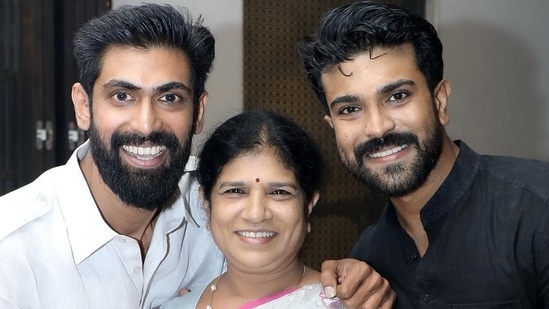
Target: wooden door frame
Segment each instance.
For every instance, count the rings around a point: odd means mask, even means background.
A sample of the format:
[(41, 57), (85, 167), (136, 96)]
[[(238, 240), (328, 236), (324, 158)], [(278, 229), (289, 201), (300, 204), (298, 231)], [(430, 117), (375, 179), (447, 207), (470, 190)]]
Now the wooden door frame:
[(12, 125), (16, 120), (18, 104), (17, 93), (17, 75), (20, 70), (18, 68), (19, 61), (18, 60), (19, 54), (15, 46), (18, 40), (20, 29), (18, 20), (13, 12), (19, 10), (17, 1), (0, 0), (0, 35), (3, 39), (0, 42), (0, 193), (13, 189), (16, 185), (17, 174), (16, 159), (16, 152), (10, 151), (16, 146), (17, 132)]
[[(0, 25), (0, 31), (6, 38), (0, 54), (0, 122), (2, 120), (0, 142), (0, 195), (30, 182), (47, 169), (65, 163), (71, 152), (67, 139), (68, 123), (75, 120), (70, 94), (72, 83), (77, 80), (76, 66), (72, 52), (72, 41), (74, 33), (82, 24), (110, 8), (111, 2), (103, 0), (44, 0), (37, 2), (33, 0), (0, 0), (0, 17), (4, 17)], [(36, 139), (37, 131), (37, 121), (50, 122), (51, 148), (47, 147), (38, 148)]]

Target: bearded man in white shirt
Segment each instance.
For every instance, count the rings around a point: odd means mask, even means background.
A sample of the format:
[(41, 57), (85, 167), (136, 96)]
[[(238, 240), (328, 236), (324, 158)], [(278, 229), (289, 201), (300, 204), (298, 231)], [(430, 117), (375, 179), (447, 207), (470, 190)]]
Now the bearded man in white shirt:
[(204, 86), (214, 58), (214, 39), (210, 31), (193, 20), (188, 12), (184, 14), (168, 6), (148, 5), (111, 11), (82, 27), (74, 39), (74, 52), (80, 72), (80, 82), (73, 85), (72, 94), (78, 126), (88, 132), (89, 140), (75, 151), (67, 164), (47, 171), (32, 183), (1, 198), (0, 240), (0, 308), (149, 308), (173, 297), (180, 287), (189, 287), (219, 274), (223, 268), (223, 258), (208, 234), (203, 231), (204, 222), (194, 173), (195, 158), (190, 156), (192, 134), (200, 133), (207, 96)]

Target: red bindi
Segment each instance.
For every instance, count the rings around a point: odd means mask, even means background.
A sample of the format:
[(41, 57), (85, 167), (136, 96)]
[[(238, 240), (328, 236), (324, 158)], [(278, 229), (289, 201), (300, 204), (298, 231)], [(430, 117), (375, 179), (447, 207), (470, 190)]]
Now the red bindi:
[(256, 183), (259, 183), (261, 181), (259, 180), (261, 179), (257, 178), (255, 179)]

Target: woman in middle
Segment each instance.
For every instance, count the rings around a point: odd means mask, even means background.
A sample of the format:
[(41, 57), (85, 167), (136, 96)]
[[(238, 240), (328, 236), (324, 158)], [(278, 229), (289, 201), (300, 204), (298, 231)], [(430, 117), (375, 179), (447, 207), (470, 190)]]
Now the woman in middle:
[(204, 144), (200, 157), (198, 172), (201, 194), (209, 219), (209, 228), (215, 241), (227, 259), (227, 271), (206, 286), (196, 287), (189, 293), (163, 304), (162, 309), (182, 308), (221, 309), (278, 308), (345, 308), (337, 299), (327, 299), (322, 292), (319, 273), (303, 264), (299, 257), (300, 250), (310, 229), (308, 217), (319, 198), (322, 169), (322, 160), (316, 145), (301, 127), (287, 118), (272, 112), (257, 110), (243, 113), (233, 117), (218, 127)]

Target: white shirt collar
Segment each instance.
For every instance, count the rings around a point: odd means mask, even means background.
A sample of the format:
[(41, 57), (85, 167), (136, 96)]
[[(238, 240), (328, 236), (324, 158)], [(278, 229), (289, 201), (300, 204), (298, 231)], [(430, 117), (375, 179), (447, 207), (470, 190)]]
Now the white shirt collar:
[[(119, 234), (112, 230), (103, 219), (91, 193), (78, 163), (86, 154), (89, 150), (89, 141), (87, 141), (76, 149), (67, 162), (62, 181), (65, 188), (58, 192), (59, 204), (67, 225), (67, 232), (73, 252), (75, 263), (81, 262)], [(200, 220), (199, 210), (201, 211), (201, 202), (193, 199), (198, 194), (189, 194), (193, 190), (199, 190), (194, 173), (198, 161), (196, 157), (191, 156), (185, 168), (185, 172), (179, 184), (182, 195), (172, 206), (162, 211), (155, 227), (155, 233), (161, 233), (166, 234), (180, 227), (185, 217), (192, 224), (198, 227), (206, 219)]]

